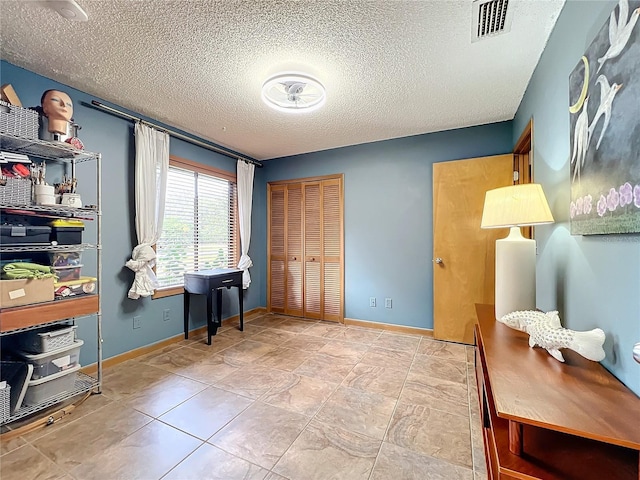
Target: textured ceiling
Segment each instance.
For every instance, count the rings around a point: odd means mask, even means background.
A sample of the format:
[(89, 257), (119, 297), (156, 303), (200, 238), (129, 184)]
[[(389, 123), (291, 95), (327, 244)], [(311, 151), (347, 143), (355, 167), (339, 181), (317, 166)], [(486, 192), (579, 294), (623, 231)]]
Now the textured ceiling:
[[(471, 43), (472, 0), (262, 1), (76, 0), (89, 15), (88, 23), (67, 21), (38, 1), (1, 1), (0, 56), (4, 60), (257, 159), (264, 159), (512, 119), (565, 0), (511, 0), (513, 19), (510, 33)], [(302, 71), (319, 79), (327, 89), (327, 102), (318, 112), (290, 114), (278, 112), (263, 104), (260, 94), (263, 82), (276, 72)]]

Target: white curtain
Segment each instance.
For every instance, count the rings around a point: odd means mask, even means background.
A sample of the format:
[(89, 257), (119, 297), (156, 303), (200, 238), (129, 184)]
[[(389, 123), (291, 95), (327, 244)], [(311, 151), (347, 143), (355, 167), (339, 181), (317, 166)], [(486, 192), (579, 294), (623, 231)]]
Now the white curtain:
[(242, 254), (237, 268), (243, 270), (243, 289), (247, 289), (251, 282), (250, 274), (248, 269), (253, 265), (251, 259), (248, 254), (251, 236), (251, 222), (252, 204), (253, 182), (255, 165), (238, 159), (237, 166), (237, 181), (240, 229), (241, 249)]
[(135, 279), (128, 293), (128, 298), (135, 299), (152, 295), (157, 287), (157, 279), (153, 271), (156, 255), (152, 246), (157, 242), (161, 234), (164, 212), (167, 177), (169, 162), (169, 135), (149, 127), (139, 122), (135, 127), (135, 145), (136, 149), (135, 176), (136, 229), (138, 244), (133, 250), (131, 260), (126, 262), (126, 266), (135, 272)]

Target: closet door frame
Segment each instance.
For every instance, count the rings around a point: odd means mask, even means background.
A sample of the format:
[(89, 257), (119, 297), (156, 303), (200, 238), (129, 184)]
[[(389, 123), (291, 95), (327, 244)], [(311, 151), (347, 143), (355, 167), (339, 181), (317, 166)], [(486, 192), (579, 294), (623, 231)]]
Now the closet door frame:
[[(272, 185), (268, 185), (267, 198), (268, 217), (267, 222), (267, 274), (268, 278), (267, 291), (267, 308), (269, 312), (284, 313), (286, 306), (286, 296), (282, 299), (282, 306), (276, 307), (272, 305), (272, 266), (273, 262), (279, 262), (282, 266), (283, 276), (280, 287), (286, 295), (286, 199), (286, 186), (279, 185), (272, 189)], [(273, 190), (280, 191), (282, 195), (283, 212), (282, 213), (282, 252), (279, 256), (272, 253), (272, 214)]]
[[(320, 183), (321, 187), (324, 180), (338, 180), (340, 187), (339, 195), (340, 211), (339, 225), (340, 237), (340, 276), (339, 280), (340, 298), (340, 315), (338, 321), (344, 323), (344, 174), (334, 174), (332, 175), (300, 178), (268, 182), (267, 187), (268, 207), (267, 216), (267, 238), (268, 242), (267, 249), (267, 254), (268, 258), (267, 265), (267, 311), (271, 312), (274, 311), (278, 313), (279, 309), (272, 310), (271, 299), (271, 221), (272, 216), (271, 201), (271, 191), (272, 187), (281, 187), (291, 184), (300, 184), (303, 191), (306, 184)], [(305, 239), (305, 223), (303, 219), (302, 226), (303, 230), (301, 238)], [(305, 279), (305, 266), (303, 261), (302, 279)], [(305, 294), (303, 281), (303, 312)], [(321, 319), (324, 319), (324, 312), (321, 313)], [(336, 321), (335, 317), (329, 320)], [(287, 208), (285, 201), (285, 213)], [(286, 275), (286, 266), (285, 268), (285, 277)], [(286, 258), (287, 252), (284, 253)], [(305, 252), (302, 253), (304, 258)]]
[[(322, 320), (344, 323), (344, 206), (343, 183), (342, 178), (328, 179), (321, 183), (321, 218), (323, 223), (322, 232), (322, 275), (321, 300)], [(337, 215), (339, 232), (338, 239), (338, 255), (331, 255), (330, 251), (335, 247), (335, 241), (330, 240), (334, 238), (329, 233), (329, 229), (325, 229), (327, 214), (333, 217)], [(337, 186), (337, 198), (331, 195), (337, 201), (338, 211), (330, 212), (331, 205), (327, 199), (327, 191)], [(338, 270), (337, 281), (338, 285), (339, 303), (335, 309), (335, 290), (330, 289), (332, 282), (326, 280), (335, 276), (334, 269), (337, 264)]]

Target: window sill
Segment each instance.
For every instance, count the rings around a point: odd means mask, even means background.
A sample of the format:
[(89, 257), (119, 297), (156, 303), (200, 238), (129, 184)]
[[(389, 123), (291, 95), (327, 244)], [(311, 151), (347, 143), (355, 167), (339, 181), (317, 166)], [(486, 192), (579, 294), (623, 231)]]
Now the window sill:
[(155, 299), (182, 294), (184, 293), (184, 289), (181, 285), (177, 287), (169, 287), (161, 289), (157, 289), (152, 296), (152, 299)]

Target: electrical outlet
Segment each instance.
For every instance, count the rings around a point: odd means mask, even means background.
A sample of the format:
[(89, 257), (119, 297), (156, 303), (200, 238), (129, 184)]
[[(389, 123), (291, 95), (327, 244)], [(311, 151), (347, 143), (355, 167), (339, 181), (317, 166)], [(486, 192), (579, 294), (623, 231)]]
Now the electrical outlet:
[(370, 297), (369, 304), (370, 307), (376, 307), (376, 298), (374, 297)]
[(133, 329), (137, 329), (141, 328), (141, 316), (134, 316), (133, 319)]
[(385, 298), (385, 308), (391, 309), (392, 307), (392, 299), (390, 298)]
[(170, 321), (170, 309), (165, 309), (163, 312), (163, 321)]

